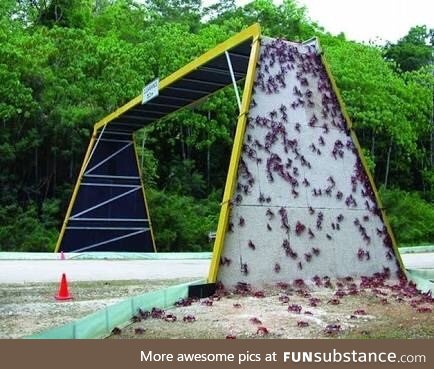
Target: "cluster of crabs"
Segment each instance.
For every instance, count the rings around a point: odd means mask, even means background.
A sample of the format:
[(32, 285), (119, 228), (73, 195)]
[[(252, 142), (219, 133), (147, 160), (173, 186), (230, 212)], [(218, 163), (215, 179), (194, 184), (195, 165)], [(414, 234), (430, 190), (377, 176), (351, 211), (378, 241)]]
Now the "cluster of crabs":
[[(154, 307), (149, 311), (138, 309), (137, 313), (131, 318), (131, 323), (145, 323), (150, 319), (159, 320), (166, 323), (175, 323), (184, 324), (197, 322), (198, 318), (194, 315), (184, 313), (195, 304), (199, 305), (205, 309), (212, 306), (216, 307), (226, 299), (232, 299), (238, 297), (236, 302), (231, 305), (234, 310), (241, 310), (249, 304), (249, 300), (244, 298), (254, 298), (259, 299), (272, 298), (278, 306), (283, 306), (290, 316), (298, 318), (293, 328), (302, 329), (311, 326), (312, 319), (320, 307), (343, 304), (345, 297), (361, 295), (374, 296), (380, 305), (386, 305), (392, 303), (408, 304), (416, 313), (432, 313), (432, 307), (434, 300), (430, 293), (421, 293), (412, 282), (407, 280), (403, 274), (399, 279), (391, 279), (389, 270), (385, 269), (382, 273), (376, 273), (372, 276), (363, 276), (358, 280), (349, 277), (333, 280), (326, 276), (322, 277), (315, 276), (310, 280), (297, 279), (290, 283), (281, 282), (267, 291), (255, 289), (249, 284), (240, 281), (232, 289), (227, 289), (219, 282), (213, 296), (204, 299), (192, 298), (184, 298), (175, 302), (174, 308), (169, 311)], [(273, 332), (257, 316), (251, 316), (247, 321), (253, 326), (258, 337), (270, 336)], [(337, 321), (323, 325), (322, 331), (325, 336), (335, 336), (344, 330), (338, 319)], [(367, 316), (369, 312), (361, 308), (357, 308), (350, 314), (349, 319), (354, 320)], [(143, 335), (147, 329), (142, 325), (133, 329), (136, 335)], [(112, 335), (120, 335), (123, 331), (117, 327), (112, 330)], [(238, 338), (234, 333), (230, 332), (225, 336), (228, 340)], [(316, 292), (325, 290), (329, 292), (326, 298)], [(177, 316), (177, 311), (181, 316)]]
[[(258, 64), (250, 115), (238, 171), (238, 182), (232, 202), (233, 206), (251, 205), (252, 199), (245, 200), (257, 192), (258, 178), (253, 174), (257, 169), (266, 171), (264, 176), (269, 183), (287, 187), (288, 196), (296, 201), (305, 191), (310, 191), (313, 198), (328, 198), (337, 202), (333, 207), (359, 210), (363, 215), (343, 224), (344, 216), (340, 213), (334, 221), (325, 224), (323, 210), (310, 206), (305, 208), (309, 216), (316, 217), (315, 228), (304, 223), (302, 219), (294, 220), (294, 226), (288, 220), (288, 211), (283, 207), (276, 209), (271, 195), (260, 191), (256, 203), (264, 208), (266, 232), (273, 232), (272, 218), (280, 217), (280, 226), (278, 230), (286, 236), (281, 246), (286, 256), (294, 260), (299, 270), (320, 254), (320, 247), (315, 237), (323, 231), (327, 240), (332, 241), (335, 234), (345, 227), (353, 227), (360, 236), (360, 247), (355, 251), (354, 260), (364, 262), (371, 260), (371, 231), (379, 237), (384, 246), (384, 258), (389, 261), (393, 259), (392, 240), (385, 226), (379, 228), (370, 223), (370, 216), (380, 218), (383, 224), (383, 215), (378, 206), (373, 188), (351, 137), (349, 125), (342, 113), (339, 103), (321, 59), (313, 46), (292, 44), (278, 39), (265, 42), (262, 46)], [(308, 177), (309, 172), (315, 173), (321, 162), (336, 162), (336, 168), (343, 167), (339, 162), (348, 156), (354, 163), (353, 171), (348, 177), (350, 193), (339, 185), (332, 175), (326, 177), (324, 185), (320, 186)], [(302, 253), (296, 251), (287, 239), (291, 232), (297, 237), (308, 236), (310, 247)], [(235, 227), (244, 228), (248, 221), (241, 215), (232, 215), (228, 225), (228, 232), (235, 232)], [(264, 112), (268, 96), (280, 94), (282, 103), (271, 111)], [(248, 275), (251, 268), (246, 262), (241, 262), (241, 275)], [(296, 84), (288, 92), (289, 78), (295, 75)], [(254, 241), (249, 239), (245, 245), (252, 250), (258, 248)], [(227, 256), (221, 259), (221, 265), (230, 267), (231, 261)], [(271, 265), (275, 273), (281, 272), (281, 265), (277, 263)], [(304, 113), (307, 118), (306, 122), (297, 121)]]

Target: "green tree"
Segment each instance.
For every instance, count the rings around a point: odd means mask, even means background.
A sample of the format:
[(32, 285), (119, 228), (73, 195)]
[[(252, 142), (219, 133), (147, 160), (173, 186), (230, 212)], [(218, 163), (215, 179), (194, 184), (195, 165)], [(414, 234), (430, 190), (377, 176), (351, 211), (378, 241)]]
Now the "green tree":
[(91, 19), (92, 8), (94, 4), (94, 0), (18, 0), (17, 2), (19, 6), (19, 14), (24, 20), (33, 22), (37, 25), (41, 25), (49, 27), (57, 26), (68, 27), (83, 28), (88, 26)]
[(188, 24), (190, 31), (197, 31), (200, 26), (201, 12), (202, 4), (201, 0), (146, 0), (145, 3), (150, 12), (152, 18), (159, 23), (163, 22), (165, 24), (171, 22)]
[(395, 44), (389, 43), (386, 45), (384, 54), (387, 59), (395, 61), (402, 71), (411, 71), (416, 70), (428, 64), (432, 63), (433, 53), (434, 29), (429, 29), (425, 26), (417, 26), (411, 28), (406, 36), (402, 38)]
[(430, 243), (434, 242), (434, 229), (431, 224), (434, 224), (434, 206), (422, 200), (417, 193), (411, 193), (396, 189), (386, 191), (383, 187), (380, 192), (389, 217), (391, 222), (392, 227), (396, 233), (397, 240), (401, 244), (413, 244)]
[[(406, 172), (407, 176), (392, 175), (392, 183), (411, 187), (415, 185), (411, 180), (411, 167), (415, 164), (411, 161), (420, 154), (420, 139), (426, 136), (431, 128), (430, 120), (432, 103), (428, 86), (428, 76), (420, 77), (409, 75), (405, 78), (395, 72), (392, 65), (383, 61), (381, 50), (376, 47), (362, 45), (339, 38), (324, 36), (322, 40), (326, 56), (330, 63), (333, 74), (342, 92), (343, 97), (358, 134), (364, 147), (370, 150), (372, 156), (377, 158), (376, 167), (378, 176), (381, 172), (383, 177), (378, 179), (387, 187), (391, 179), (391, 171)], [(413, 82), (413, 78), (421, 78), (427, 81), (425, 85)], [(376, 155), (377, 152), (386, 153), (382, 155)]]
[[(259, 21), (265, 35), (293, 40), (304, 40), (319, 35), (371, 167), (375, 169), (377, 181), (406, 191), (411, 202), (415, 196), (433, 201), (433, 190), (432, 69), (427, 65), (428, 29), (417, 26), (395, 45), (388, 45), (389, 60), (384, 60), (384, 49), (346, 41), (344, 35), (332, 36), (308, 18), (306, 10), (293, 0), (276, 5), (270, 0), (256, 0), (240, 8), (233, 0), (221, 0), (214, 6), (203, 9), (200, 0), (146, 1), (124, 0), (5, 0), (0, 2), (0, 164), (0, 249), (5, 250), (51, 250), (70, 197), (94, 123), (139, 93), (143, 85), (157, 77), (163, 78), (240, 30)], [(138, 147), (146, 187), (150, 189), (150, 211), (155, 223), (159, 250), (208, 250), (207, 232), (215, 230), (222, 190), (225, 181), (238, 111), (233, 90), (230, 86), (191, 109), (181, 111), (137, 133)], [(419, 234), (409, 232), (401, 239), (422, 241), (431, 234), (418, 224)], [(401, 219), (414, 216), (403, 207), (390, 206), (390, 212)], [(395, 68), (408, 60), (410, 67)]]

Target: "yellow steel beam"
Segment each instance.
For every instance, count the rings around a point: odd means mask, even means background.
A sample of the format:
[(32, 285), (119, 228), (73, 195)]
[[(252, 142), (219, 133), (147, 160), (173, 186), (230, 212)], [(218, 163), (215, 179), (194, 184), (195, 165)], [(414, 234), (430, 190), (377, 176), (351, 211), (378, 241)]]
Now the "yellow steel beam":
[(97, 132), (95, 128), (94, 130), (84, 158), (79, 174), (78, 178), (75, 185), (74, 190), (72, 194), (64, 220), (56, 245), (54, 252), (58, 252), (65, 232), (66, 227), (70, 217), (74, 203), (78, 194), (79, 188), (81, 184), (83, 175), (86, 169), (90, 156), (92, 150), (95, 144), (97, 136)]
[(243, 93), (242, 102), (237, 124), (233, 147), (231, 155), (227, 178), (221, 207), (216, 235), (208, 278), (208, 283), (215, 283), (217, 280), (219, 265), (228, 226), (230, 211), (230, 201), (233, 195), (238, 175), (238, 168), (240, 160), (246, 127), (247, 117), (251, 101), (253, 87), (256, 71), (256, 67), (260, 49), (260, 35), (259, 31), (253, 41)]
[(336, 96), (351, 136), (364, 170), (368, 177), (369, 181), (374, 193), (377, 204), (380, 210), (382, 219), (385, 225), (392, 242), (392, 246), (400, 267), (402, 271), (406, 271), (400, 254), (397, 245), (394, 235), (377, 189), (373, 178), (369, 170), (358, 139), (354, 131), (352, 122), (348, 114), (341, 96), (340, 92), (332, 75), (330, 67), (324, 55), (321, 53), (321, 60), (324, 66), (334, 92)]
[(153, 246), (154, 252), (157, 252), (153, 230), (152, 224), (146, 197), (143, 181), (142, 174), (142, 169), (139, 163), (138, 157), (136, 149), (137, 146), (136, 143), (135, 135), (133, 135), (134, 149), (135, 157), (139, 175), (140, 176), (140, 180), (144, 202), (145, 207), (148, 218), (149, 227), (150, 229)]
[[(260, 28), (259, 24), (255, 24), (235, 35), (202, 55), (159, 82), (159, 91), (161, 91), (183, 77), (222, 54), (226, 51), (252, 38), (258, 37), (260, 33)], [(98, 130), (108, 123), (141, 103), (142, 99), (142, 93), (112, 113), (108, 115), (95, 124), (95, 129)]]

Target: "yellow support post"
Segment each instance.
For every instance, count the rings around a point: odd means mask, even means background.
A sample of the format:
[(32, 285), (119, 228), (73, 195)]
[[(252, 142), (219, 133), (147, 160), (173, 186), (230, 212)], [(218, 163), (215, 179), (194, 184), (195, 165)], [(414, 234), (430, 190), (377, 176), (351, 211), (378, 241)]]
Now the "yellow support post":
[(260, 28), (253, 40), (245, 82), (240, 113), (238, 119), (234, 141), (223, 198), (216, 235), (208, 278), (208, 283), (216, 283), (220, 260), (228, 225), (230, 210), (230, 201), (233, 195), (238, 174), (238, 167), (240, 161), (248, 113), (251, 101), (254, 80), (256, 73), (256, 67), (260, 49)]
[(346, 123), (360, 159), (364, 170), (368, 177), (369, 181), (374, 193), (377, 204), (380, 210), (382, 219), (385, 225), (392, 242), (392, 246), (400, 267), (404, 273), (405, 268), (397, 246), (396, 240), (389, 222), (376, 186), (372, 176), (369, 170), (358, 139), (353, 129), (353, 124), (349, 116), (339, 90), (332, 75), (330, 67), (323, 53), (321, 55), (321, 60), (324, 66), (333, 90), (336, 96)]
[(59, 250), (65, 231), (66, 227), (72, 211), (73, 206), (75, 202), (82, 180), (83, 175), (86, 169), (90, 156), (92, 150), (96, 141), (97, 135), (97, 131), (94, 127), (92, 137), (89, 144), (80, 170), (79, 175), (74, 188), (64, 220), (56, 245), (54, 252), (57, 253)]

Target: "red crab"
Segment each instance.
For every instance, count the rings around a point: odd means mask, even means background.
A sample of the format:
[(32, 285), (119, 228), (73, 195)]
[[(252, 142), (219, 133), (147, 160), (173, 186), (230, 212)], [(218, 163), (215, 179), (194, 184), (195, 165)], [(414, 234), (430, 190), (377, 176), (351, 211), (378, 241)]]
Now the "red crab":
[(159, 319), (163, 318), (164, 314), (165, 314), (164, 310), (157, 308), (153, 307), (151, 311), (151, 317), (154, 319)]
[(259, 318), (253, 317), (248, 320), (251, 322), (251, 323), (260, 325), (262, 324), (261, 320), (257, 319)]
[(297, 221), (296, 226), (296, 227), (295, 231), (297, 235), (301, 235), (304, 231), (306, 229), (305, 225), (304, 225), (299, 221)]
[(265, 327), (263, 326), (259, 326), (256, 332), (257, 336), (258, 335), (264, 336), (269, 334), (269, 330)]
[(188, 298), (189, 299), (181, 299), (175, 302), (174, 305), (177, 307), (181, 307), (190, 306), (192, 303), (192, 299)]
[(341, 330), (341, 326), (337, 324), (330, 324), (326, 326), (324, 330), (324, 333), (328, 335), (333, 335), (339, 333)]
[(251, 285), (247, 283), (243, 282), (238, 282), (236, 285), (235, 292), (236, 294), (245, 295), (243, 296), (251, 294)]
[(294, 280), (294, 286), (299, 288), (301, 287), (305, 287), (305, 283), (303, 279), (298, 279)]
[(334, 295), (339, 298), (341, 298), (345, 296), (346, 296), (346, 292), (342, 290), (337, 290)]
[(282, 289), (287, 289), (289, 286), (289, 284), (284, 282), (279, 282), (275, 285), (279, 288)]
[(302, 309), (301, 305), (293, 304), (288, 306), (288, 311), (290, 312), (294, 312), (300, 314)]
[(322, 282), (321, 278), (317, 275), (315, 275), (312, 279), (316, 286), (318, 287), (322, 286)]
[(170, 322), (174, 322), (178, 319), (177, 318), (174, 314), (167, 314), (164, 318), (165, 321)]
[(138, 315), (140, 315), (140, 317), (144, 320), (148, 318), (148, 317), (152, 315), (151, 314), (149, 311), (145, 311), (139, 308), (138, 311)]
[(329, 300), (328, 303), (329, 304), (335, 305), (339, 305), (340, 304), (340, 300), (335, 298), (333, 298)]
[(183, 321), (189, 323), (196, 321), (196, 317), (192, 315), (187, 315), (183, 317)]
[(259, 291), (255, 291), (253, 294), (254, 297), (261, 298), (265, 298), (265, 294), (264, 291), (260, 290)]
[(297, 322), (297, 327), (302, 327), (300, 328), (307, 327), (309, 326), (309, 323), (305, 321), (301, 321), (301, 320)]
[(211, 306), (213, 305), (213, 301), (209, 299), (206, 299), (201, 301), (201, 305), (207, 306)]

